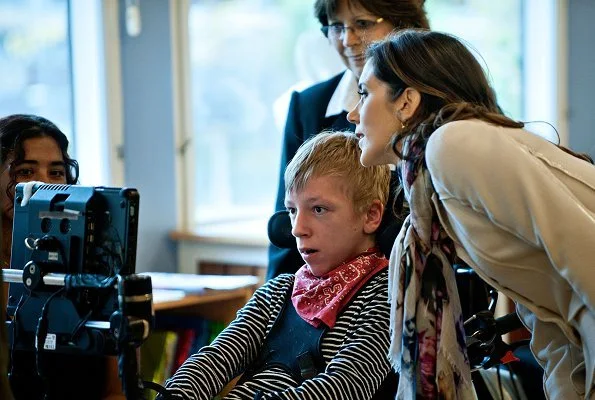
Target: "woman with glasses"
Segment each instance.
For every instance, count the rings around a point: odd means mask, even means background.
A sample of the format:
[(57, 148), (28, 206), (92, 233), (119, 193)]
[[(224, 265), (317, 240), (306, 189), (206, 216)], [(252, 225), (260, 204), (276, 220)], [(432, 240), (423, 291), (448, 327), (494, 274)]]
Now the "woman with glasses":
[[(301, 92), (293, 92), (285, 127), (276, 210), (284, 210), (284, 185), (283, 176), (286, 166), (294, 156), (299, 146), (307, 139), (326, 129), (343, 130), (353, 130), (354, 126), (346, 121), (346, 114), (357, 104), (357, 81), (363, 69), (365, 49), (372, 42), (382, 39), (395, 30), (406, 27), (430, 28), (423, 5), (424, 0), (362, 0), (316, 0), (314, 6), (315, 14), (322, 26), (322, 31), (341, 58), (346, 67), (346, 71), (324, 82), (315, 85)], [(268, 280), (282, 273), (294, 273), (302, 266), (302, 259), (297, 249), (282, 249), (271, 245), (269, 251)]]

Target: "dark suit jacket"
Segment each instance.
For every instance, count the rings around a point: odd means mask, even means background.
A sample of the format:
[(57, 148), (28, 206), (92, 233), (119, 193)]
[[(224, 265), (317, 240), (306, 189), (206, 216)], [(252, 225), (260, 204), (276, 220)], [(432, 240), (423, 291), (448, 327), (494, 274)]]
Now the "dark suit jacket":
[[(347, 121), (346, 112), (327, 118), (325, 116), (328, 104), (342, 77), (343, 73), (325, 81), (317, 84), (301, 92), (296, 92), (292, 94), (283, 140), (281, 165), (275, 211), (285, 210), (284, 201), (285, 194), (284, 175), (285, 168), (294, 156), (302, 142), (326, 129), (354, 131), (355, 126)], [(284, 249), (271, 245), (269, 249), (269, 262), (266, 279), (270, 279), (282, 273), (294, 273), (305, 263), (296, 248)]]

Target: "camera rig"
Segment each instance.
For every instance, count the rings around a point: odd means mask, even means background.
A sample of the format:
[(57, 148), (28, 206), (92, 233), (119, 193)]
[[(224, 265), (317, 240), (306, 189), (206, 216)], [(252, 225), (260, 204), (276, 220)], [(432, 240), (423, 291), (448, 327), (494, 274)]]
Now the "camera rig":
[(34, 352), (38, 369), (45, 354), (117, 355), (122, 386), (127, 399), (142, 399), (144, 386), (138, 374), (136, 349), (148, 336), (154, 324), (151, 278), (135, 274), (135, 265), (138, 219), (139, 195), (136, 189), (43, 184), (34, 183), (29, 201), (21, 203), (29, 184), (17, 184), (15, 191), (11, 269), (3, 270), (4, 281), (10, 283), (7, 311), (11, 358), (18, 357), (19, 352)]

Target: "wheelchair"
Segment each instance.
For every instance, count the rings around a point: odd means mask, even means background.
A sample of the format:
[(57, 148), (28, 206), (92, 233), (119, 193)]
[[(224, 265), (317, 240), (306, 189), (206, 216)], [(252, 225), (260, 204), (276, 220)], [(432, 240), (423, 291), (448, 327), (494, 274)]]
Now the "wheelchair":
[[(498, 292), (484, 281), (468, 265), (456, 264), (454, 268), (463, 313), (468, 355), (472, 371), (473, 384), (479, 399), (500, 399), (504, 397), (502, 380), (508, 382), (507, 390), (513, 399), (525, 399), (529, 397), (520, 393), (530, 394), (530, 399), (545, 399), (543, 388), (543, 371), (528, 348), (529, 340), (523, 340), (508, 344), (501, 337), (524, 326), (514, 312), (499, 318), (494, 315), (498, 296)], [(270, 242), (275, 246), (284, 249), (296, 248), (296, 240), (292, 235), (289, 214), (283, 210), (272, 215), (268, 223), (268, 234)], [(399, 219), (392, 213), (387, 212), (377, 232), (376, 238), (379, 247), (388, 259), (403, 221)]]

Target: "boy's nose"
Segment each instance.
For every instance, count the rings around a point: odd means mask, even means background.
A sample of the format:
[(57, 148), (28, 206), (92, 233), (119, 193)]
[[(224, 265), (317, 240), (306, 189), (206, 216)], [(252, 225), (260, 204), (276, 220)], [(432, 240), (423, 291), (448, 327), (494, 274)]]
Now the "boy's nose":
[(308, 235), (309, 229), (308, 231), (306, 220), (305, 222), (305, 217), (303, 216), (298, 212), (293, 219), (292, 224), (292, 228), (291, 232), (294, 237), (299, 238), (297, 237), (302, 237)]

